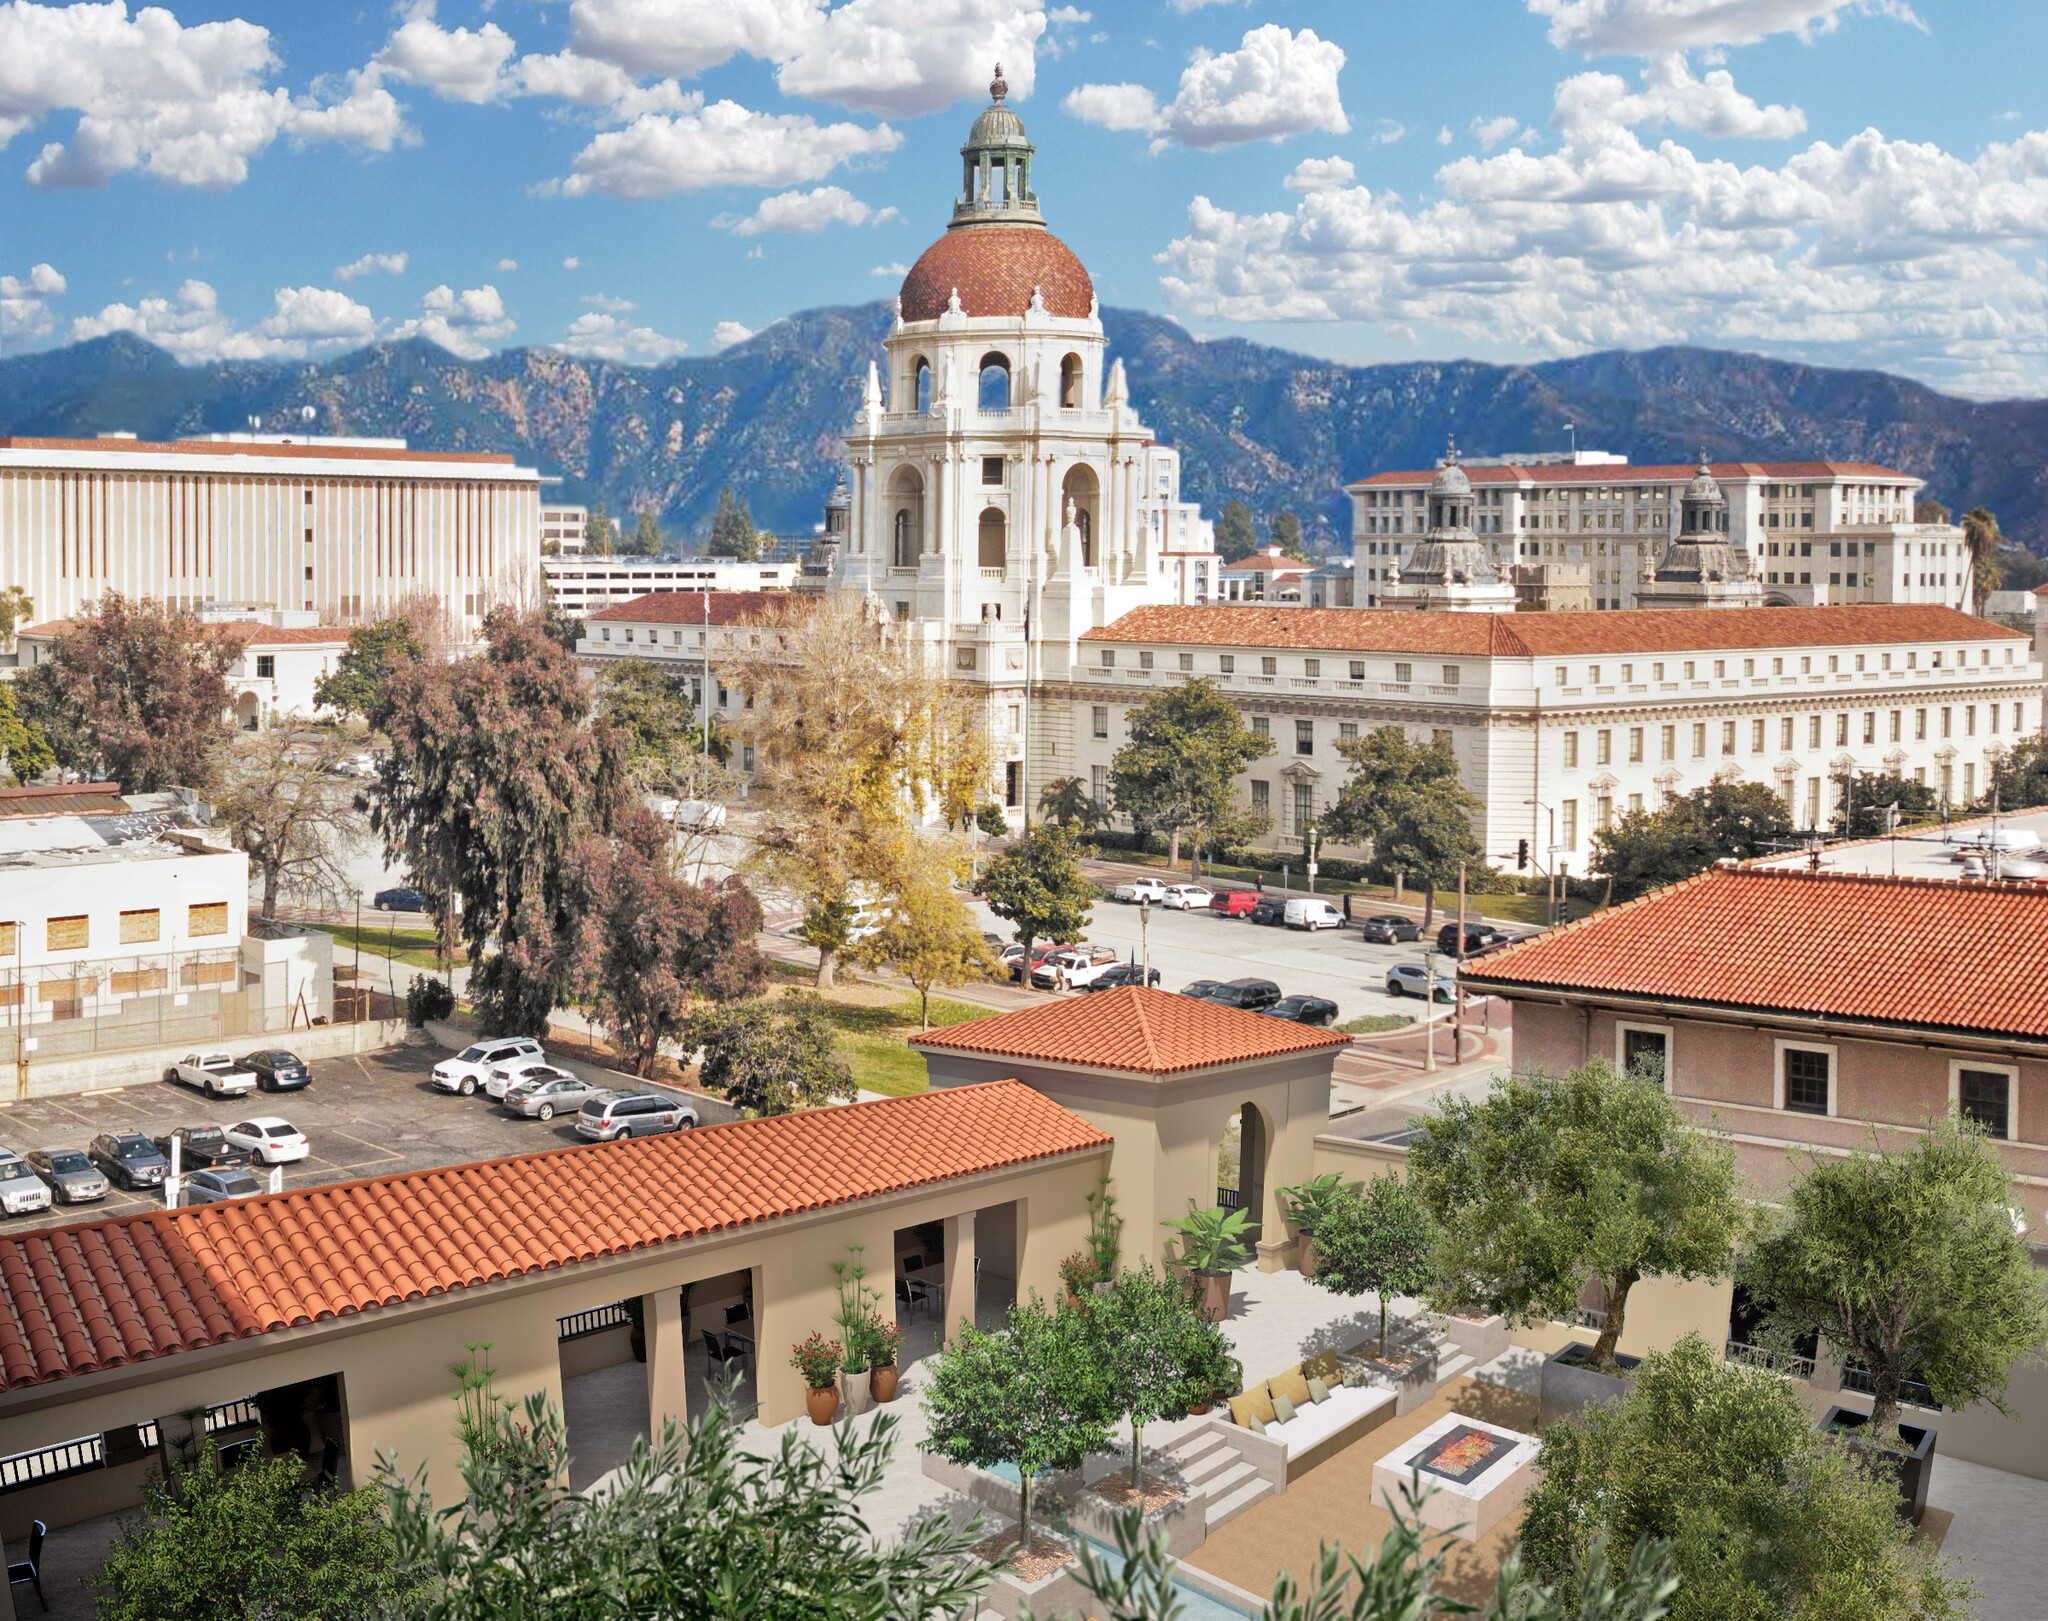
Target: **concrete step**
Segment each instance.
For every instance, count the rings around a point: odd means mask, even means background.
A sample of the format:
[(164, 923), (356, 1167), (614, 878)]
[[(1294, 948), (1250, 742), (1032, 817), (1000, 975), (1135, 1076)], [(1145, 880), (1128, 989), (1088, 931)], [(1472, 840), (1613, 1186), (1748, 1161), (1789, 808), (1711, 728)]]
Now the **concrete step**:
[(1228, 1467), (1217, 1470), (1199, 1482), (1192, 1483), (1194, 1495), (1212, 1502), (1220, 1496), (1227, 1494), (1254, 1475), (1253, 1466), (1242, 1459), (1241, 1455), (1233, 1452)]
[(1262, 1478), (1253, 1478), (1222, 1497), (1210, 1500), (1205, 1509), (1205, 1528), (1211, 1533), (1272, 1494), (1272, 1484)]
[(1476, 1359), (1468, 1353), (1456, 1352), (1447, 1358), (1440, 1359), (1437, 1365), (1436, 1387), (1440, 1388), (1454, 1378), (1467, 1374), (1476, 1366)]
[(1215, 1428), (1206, 1428), (1178, 1446), (1169, 1448), (1169, 1454), (1176, 1459), (1184, 1461), (1201, 1457), (1219, 1448), (1226, 1448), (1230, 1445), (1229, 1437)]
[(1241, 1461), (1241, 1454), (1236, 1448), (1225, 1445), (1208, 1449), (1195, 1458), (1177, 1457), (1175, 1462), (1180, 1474), (1192, 1486), (1198, 1487), (1215, 1478), (1218, 1473)]

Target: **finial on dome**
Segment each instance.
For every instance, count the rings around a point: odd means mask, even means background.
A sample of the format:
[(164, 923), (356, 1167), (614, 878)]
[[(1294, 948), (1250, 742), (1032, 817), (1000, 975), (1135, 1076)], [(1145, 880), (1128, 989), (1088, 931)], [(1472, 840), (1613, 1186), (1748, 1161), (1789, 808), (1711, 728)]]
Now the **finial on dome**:
[(1037, 313), (1044, 313), (1045, 307), (1041, 285), (1034, 283), (1028, 307), (1030, 312)]
[(1001, 63), (996, 63), (993, 80), (990, 85), (990, 93), (993, 102), (1000, 103), (1007, 97), (1008, 86), (1003, 74)]
[(962, 314), (963, 310), (957, 286), (950, 290), (947, 307), (947, 313), (952, 314)]
[(1708, 459), (1704, 446), (1699, 449), (1699, 471), (1706, 472), (1710, 470)]
[(1447, 442), (1446, 465), (1455, 465), (1457, 461), (1457, 454), (1454, 435), (1447, 434)]

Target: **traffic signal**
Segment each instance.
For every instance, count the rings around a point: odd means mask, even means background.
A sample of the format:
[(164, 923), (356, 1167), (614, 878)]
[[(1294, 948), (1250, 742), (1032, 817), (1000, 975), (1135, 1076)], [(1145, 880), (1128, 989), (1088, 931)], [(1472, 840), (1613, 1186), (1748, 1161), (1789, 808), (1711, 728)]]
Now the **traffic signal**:
[(1525, 870), (1529, 864), (1530, 850), (1529, 841), (1525, 838), (1518, 841), (1518, 846), (1516, 862), (1517, 870)]

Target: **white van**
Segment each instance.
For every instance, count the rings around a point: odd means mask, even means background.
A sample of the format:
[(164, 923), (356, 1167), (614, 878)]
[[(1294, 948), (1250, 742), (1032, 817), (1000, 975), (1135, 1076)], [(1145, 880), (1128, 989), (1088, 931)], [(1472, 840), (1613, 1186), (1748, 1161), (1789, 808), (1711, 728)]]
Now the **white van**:
[(1342, 927), (1342, 914), (1326, 900), (1314, 898), (1296, 898), (1286, 901), (1283, 921), (1287, 927), (1311, 930)]

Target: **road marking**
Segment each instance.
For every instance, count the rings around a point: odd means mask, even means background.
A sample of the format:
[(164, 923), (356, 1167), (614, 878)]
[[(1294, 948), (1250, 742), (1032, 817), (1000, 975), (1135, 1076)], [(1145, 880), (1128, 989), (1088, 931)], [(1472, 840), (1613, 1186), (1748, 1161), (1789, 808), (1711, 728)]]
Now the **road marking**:
[(81, 1091), (73, 1095), (83, 1097), (89, 1097), (114, 1095), (126, 1090), (126, 1088), (114, 1087)]
[(347, 1132), (333, 1131), (327, 1135), (351, 1141), (368, 1150), (376, 1157), (370, 1160), (343, 1161), (331, 1158), (330, 1163), (343, 1167), (350, 1167), (387, 1161), (404, 1159), (404, 1155), (358, 1138)]

